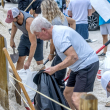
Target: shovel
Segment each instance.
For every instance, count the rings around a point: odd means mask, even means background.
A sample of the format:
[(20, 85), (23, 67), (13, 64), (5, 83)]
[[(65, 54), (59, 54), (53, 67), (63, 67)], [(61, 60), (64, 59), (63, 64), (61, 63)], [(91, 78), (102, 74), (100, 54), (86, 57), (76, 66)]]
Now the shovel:
[(19, 53), (17, 53), (19, 52), (15, 53), (15, 47), (13, 47), (13, 54), (10, 54), (11, 60), (12, 58), (13, 63), (16, 63), (17, 62), (19, 57)]

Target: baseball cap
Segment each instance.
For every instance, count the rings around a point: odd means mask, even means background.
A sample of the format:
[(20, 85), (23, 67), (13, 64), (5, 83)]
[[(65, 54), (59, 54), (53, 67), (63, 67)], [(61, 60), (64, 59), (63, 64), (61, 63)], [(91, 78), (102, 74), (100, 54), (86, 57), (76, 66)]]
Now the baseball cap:
[(105, 89), (107, 95), (107, 99), (110, 95), (110, 91), (109, 93), (106, 88), (110, 80), (110, 71), (105, 71), (107, 72), (104, 72), (101, 78), (101, 84), (104, 89)]
[(20, 12), (20, 10), (18, 8), (14, 7), (10, 9), (9, 9), (7, 13), (7, 17), (5, 21), (6, 23), (10, 23), (13, 22), (14, 18), (18, 16)]

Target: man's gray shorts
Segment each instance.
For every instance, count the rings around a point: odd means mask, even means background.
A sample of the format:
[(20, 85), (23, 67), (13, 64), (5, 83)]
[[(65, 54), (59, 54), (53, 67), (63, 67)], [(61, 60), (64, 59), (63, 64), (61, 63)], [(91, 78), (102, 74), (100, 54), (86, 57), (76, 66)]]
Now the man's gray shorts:
[[(20, 39), (20, 42), (18, 47), (19, 55), (20, 56), (29, 56), (30, 48), (31, 44), (28, 37), (25, 37), (23, 34)], [(40, 61), (43, 60), (43, 41), (39, 39), (37, 39), (37, 47), (35, 52), (34, 57), (36, 61)]]
[(76, 72), (72, 72), (70, 73), (70, 77), (69, 78), (66, 86), (69, 87), (74, 87), (74, 92), (89, 92), (93, 91), (93, 87), (96, 75), (98, 71), (99, 67), (99, 61), (98, 61), (94, 63), (93, 63), (82, 69)]
[(108, 35), (109, 34), (110, 36), (110, 23), (106, 24), (100, 25), (100, 31), (102, 35)]

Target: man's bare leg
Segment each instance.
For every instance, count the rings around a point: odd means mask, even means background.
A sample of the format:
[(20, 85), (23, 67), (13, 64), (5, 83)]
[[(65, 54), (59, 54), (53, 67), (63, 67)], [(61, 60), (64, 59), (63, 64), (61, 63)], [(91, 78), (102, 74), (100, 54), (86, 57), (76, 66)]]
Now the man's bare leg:
[(79, 110), (80, 98), (83, 94), (86, 94), (86, 92), (73, 92), (72, 97), (72, 102), (76, 110)]
[(24, 57), (19, 57), (18, 61), (17, 62), (16, 70), (18, 70), (23, 69), (24, 63), (24, 59), (25, 61), (26, 56), (22, 56)]
[(75, 110), (75, 108), (73, 104), (72, 103), (72, 96), (74, 87), (68, 87), (66, 86), (64, 91), (63, 94), (69, 105), (72, 110)]
[[(108, 35), (102, 35), (103, 39), (103, 46), (108, 40)], [(105, 47), (103, 51), (103, 53), (106, 53), (107, 51), (107, 47)]]

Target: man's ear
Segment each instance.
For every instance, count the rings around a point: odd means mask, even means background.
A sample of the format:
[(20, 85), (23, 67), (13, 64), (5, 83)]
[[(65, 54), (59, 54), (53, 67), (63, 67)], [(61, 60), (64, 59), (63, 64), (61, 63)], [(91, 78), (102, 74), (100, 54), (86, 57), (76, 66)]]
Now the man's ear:
[(46, 29), (44, 28), (42, 28), (42, 31), (46, 32)]

